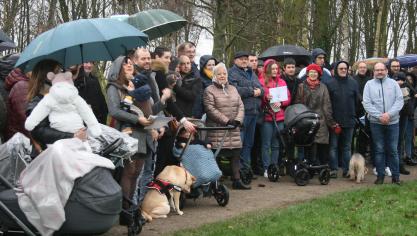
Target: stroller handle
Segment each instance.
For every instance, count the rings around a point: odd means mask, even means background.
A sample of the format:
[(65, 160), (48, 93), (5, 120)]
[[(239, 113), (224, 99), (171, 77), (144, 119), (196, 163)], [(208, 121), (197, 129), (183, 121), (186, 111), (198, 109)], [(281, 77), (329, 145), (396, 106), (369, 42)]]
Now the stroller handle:
[(234, 126), (228, 125), (230, 126), (218, 127), (196, 127), (197, 130), (205, 131), (216, 130), (232, 130), (237, 128)]

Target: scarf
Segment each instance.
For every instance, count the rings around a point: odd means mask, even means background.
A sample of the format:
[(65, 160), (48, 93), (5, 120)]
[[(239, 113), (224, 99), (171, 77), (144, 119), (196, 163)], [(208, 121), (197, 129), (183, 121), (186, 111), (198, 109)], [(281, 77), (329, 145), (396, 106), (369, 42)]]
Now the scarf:
[(203, 71), (208, 78), (211, 79), (212, 79), (213, 75), (213, 71), (211, 70), (209, 70), (205, 68), (204, 67)]
[(320, 82), (320, 80), (319, 79), (313, 80), (310, 79), (310, 77), (307, 77), (306, 82), (310, 89), (314, 90), (315, 88), (319, 86)]

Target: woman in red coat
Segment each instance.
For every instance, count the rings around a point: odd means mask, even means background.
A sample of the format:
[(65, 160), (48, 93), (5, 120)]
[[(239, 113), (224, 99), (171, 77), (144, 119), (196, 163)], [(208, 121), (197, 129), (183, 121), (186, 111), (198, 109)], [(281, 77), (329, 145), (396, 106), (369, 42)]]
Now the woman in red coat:
[[(263, 101), (262, 106), (266, 112), (265, 115), (261, 130), (262, 138), (262, 158), (264, 171), (264, 176), (267, 177), (267, 171), (269, 164), (277, 165), (279, 161), (279, 145), (278, 130), (273, 121), (273, 116), (274, 116), (279, 129), (283, 129), (284, 113), (285, 108), (291, 103), (291, 96), (289, 91), (286, 87), (286, 82), (280, 78), (279, 71), (279, 65), (275, 60), (271, 59), (264, 62), (263, 73), (259, 77), (260, 82), (263, 87), (264, 91)], [(270, 90), (278, 87), (285, 87), (287, 94), (287, 100), (275, 101)]]

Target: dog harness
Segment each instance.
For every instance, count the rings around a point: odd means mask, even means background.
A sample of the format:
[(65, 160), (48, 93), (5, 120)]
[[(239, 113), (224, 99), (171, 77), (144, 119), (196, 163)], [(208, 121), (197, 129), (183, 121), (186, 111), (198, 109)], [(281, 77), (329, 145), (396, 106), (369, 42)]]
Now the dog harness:
[[(155, 189), (156, 190), (161, 194), (165, 194), (169, 200), (171, 198), (170, 191), (174, 189), (175, 190), (179, 192), (183, 191), (181, 187), (170, 183), (170, 182), (162, 180), (158, 178), (155, 179), (147, 184), (147, 188)], [(185, 168), (183, 168), (185, 173), (185, 185), (187, 182), (188, 176), (186, 171)]]

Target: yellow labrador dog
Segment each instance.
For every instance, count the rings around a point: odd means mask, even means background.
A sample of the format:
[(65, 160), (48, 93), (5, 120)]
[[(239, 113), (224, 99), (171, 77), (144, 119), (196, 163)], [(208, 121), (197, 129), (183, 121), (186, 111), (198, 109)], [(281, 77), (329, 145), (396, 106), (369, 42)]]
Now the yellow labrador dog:
[[(179, 207), (179, 202), (181, 191), (188, 193), (190, 192), (192, 184), (196, 181), (196, 178), (189, 173), (185, 168), (172, 165), (173, 166), (166, 166), (153, 183), (151, 183), (151, 187), (146, 194), (143, 201), (141, 206), (142, 214), (145, 220), (149, 222), (156, 218), (166, 218), (170, 211), (170, 205), (179, 215), (183, 215), (183, 213)], [(164, 189), (160, 190), (162, 185), (166, 186), (165, 190), (169, 192), (170, 196), (169, 202), (166, 194), (164, 194)]]
[(351, 158), (349, 165), (349, 173), (351, 181), (356, 179), (356, 182), (359, 183), (364, 180), (364, 177), (368, 170), (367, 169), (365, 166), (365, 161), (364, 157), (360, 154), (358, 153), (354, 153)]

